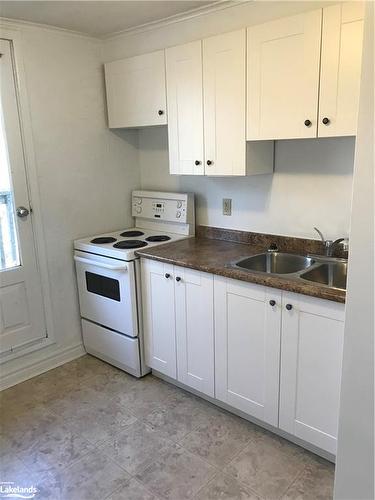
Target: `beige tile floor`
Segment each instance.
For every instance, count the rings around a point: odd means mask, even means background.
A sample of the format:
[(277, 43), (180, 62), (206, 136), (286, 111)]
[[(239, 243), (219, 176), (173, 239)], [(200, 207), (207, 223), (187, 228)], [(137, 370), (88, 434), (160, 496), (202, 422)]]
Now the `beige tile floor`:
[(334, 469), (333, 465), (286, 441), (150, 375), (138, 380), (113, 367), (90, 356), (85, 356), (2, 392), (0, 396), (1, 412), (0, 445), (0, 481), (12, 481), (19, 485), (35, 485), (38, 489), (36, 500), (151, 500), (162, 499), (181, 500), (193, 498), (201, 500), (256, 499), (280, 499), (327, 500), (332, 498)]

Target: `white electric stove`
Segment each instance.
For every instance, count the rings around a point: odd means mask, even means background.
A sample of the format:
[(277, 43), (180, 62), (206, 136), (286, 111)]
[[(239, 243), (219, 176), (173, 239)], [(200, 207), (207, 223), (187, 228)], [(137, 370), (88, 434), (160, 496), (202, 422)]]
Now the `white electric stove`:
[(133, 191), (132, 196), (132, 214), (135, 218), (135, 227), (81, 239), (74, 241), (74, 258), (76, 267), (82, 325), (83, 339), (86, 351), (138, 377), (142, 376), (150, 371), (144, 364), (140, 285), (141, 281), (139, 260), (135, 253), (137, 249), (165, 244), (194, 235), (195, 228), (194, 205), (194, 196), (189, 194), (146, 191)]

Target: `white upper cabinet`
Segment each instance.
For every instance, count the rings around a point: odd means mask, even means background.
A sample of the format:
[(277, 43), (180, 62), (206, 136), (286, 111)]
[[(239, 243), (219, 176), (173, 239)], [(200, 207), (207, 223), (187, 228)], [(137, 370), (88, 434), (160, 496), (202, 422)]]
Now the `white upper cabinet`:
[(204, 175), (203, 107), (202, 68), (202, 41), (196, 41), (187, 44), (166, 49), (166, 64), (168, 107), (168, 135), (170, 170), (171, 174)]
[(344, 305), (301, 295), (283, 292), (281, 357), (280, 404), (279, 428), (333, 454), (336, 452), (341, 375), (344, 328)]
[(281, 298), (281, 291), (254, 284), (237, 281), (215, 275), (214, 288), (215, 320), (215, 382), (216, 398), (258, 419), (277, 427), (278, 423), (279, 376), (280, 356)]
[(322, 46), (318, 136), (322, 137), (356, 135), (359, 98), (361, 65), (363, 29), (364, 5), (361, 1), (330, 6), (323, 9)]
[(273, 173), (273, 142), (246, 144), (246, 29), (245, 29), (166, 49), (166, 69), (168, 112), (168, 127), (170, 174), (226, 176), (248, 175)]
[(165, 76), (165, 63), (164, 50), (116, 61), (105, 64), (105, 75), (109, 128), (130, 128), (167, 124)]
[(248, 29), (248, 66), (247, 71), (248, 79), (247, 96), (248, 100), (247, 117), (247, 140), (309, 138), (317, 136), (317, 117), (319, 82), (319, 72), (322, 10), (313, 11), (255, 26)]
[(214, 341), (213, 284), (214, 280), (212, 275), (195, 270), (182, 268), (174, 266), (175, 284), (176, 337), (177, 347), (177, 360), (178, 380), (190, 387), (214, 398)]
[(246, 103), (246, 30), (239, 30), (203, 40), (203, 74), (204, 108), (205, 166), (206, 175), (246, 175), (246, 140), (245, 125)]
[(307, 138), (356, 135), (361, 65), (364, 6), (362, 2), (348, 2), (255, 26), (248, 29), (247, 140)]

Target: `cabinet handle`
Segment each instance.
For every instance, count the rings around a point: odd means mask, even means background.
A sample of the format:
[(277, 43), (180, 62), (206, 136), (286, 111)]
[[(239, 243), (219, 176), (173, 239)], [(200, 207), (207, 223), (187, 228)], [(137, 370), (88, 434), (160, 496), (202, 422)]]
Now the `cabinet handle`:
[(201, 161), (197, 160), (196, 159), (195, 164), (197, 166), (201, 164)]
[(158, 115), (160, 116), (164, 114), (164, 111), (162, 110), (158, 110)]
[(176, 281), (179, 282), (181, 281), (181, 277), (176, 277)]
[(206, 164), (207, 162), (207, 165), (211, 165), (213, 162), (211, 160), (207, 160)]
[(326, 125), (330, 123), (330, 122), (329, 118), (325, 117), (324, 117), (322, 121), (322, 123)]
[(166, 273), (165, 276), (166, 279), (170, 278), (170, 274), (168, 273)]
[(306, 127), (310, 127), (312, 123), (309, 119), (306, 119), (304, 122), (304, 124)]
[(293, 307), (292, 304), (286, 304), (286, 309), (290, 311)]
[(270, 300), (269, 303), (271, 307), (272, 305), (272, 307), (276, 305), (276, 301), (274, 300)]

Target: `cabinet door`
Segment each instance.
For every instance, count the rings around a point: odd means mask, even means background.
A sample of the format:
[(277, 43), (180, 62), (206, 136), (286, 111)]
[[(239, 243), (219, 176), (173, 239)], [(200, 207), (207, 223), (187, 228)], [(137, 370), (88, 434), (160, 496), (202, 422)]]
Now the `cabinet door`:
[[(279, 424), (280, 428), (335, 455), (336, 449), (343, 343), (344, 323), (344, 305), (332, 302), (289, 293), (284, 293), (283, 298), (281, 359), (280, 412)], [(286, 304), (292, 305), (292, 309), (286, 310)]]
[(204, 127), (205, 149), (205, 175), (246, 175), (246, 150), (245, 113), (246, 101), (245, 97), (246, 85), (245, 81), (246, 51), (246, 30), (235, 31), (203, 40), (203, 78), (204, 100)]
[(177, 349), (177, 369), (179, 381), (209, 396), (214, 397), (214, 337), (213, 314), (213, 275), (189, 269), (175, 267), (174, 273), (176, 278), (182, 279), (175, 282), (176, 329)]
[(319, 124), (318, 133), (320, 137), (356, 135), (359, 99), (363, 30), (364, 2), (354, 2), (330, 6), (323, 9), (323, 22), (321, 68), (319, 111)]
[(167, 123), (166, 104), (165, 71), (165, 65), (164, 50), (116, 61), (105, 64), (105, 74), (109, 128), (139, 127), (155, 125), (162, 125)]
[(173, 266), (155, 261), (142, 259), (141, 265), (142, 269), (142, 293), (143, 319), (145, 350), (146, 364), (150, 367), (172, 378), (176, 378), (176, 352), (175, 329), (175, 310)]
[(175, 174), (204, 175), (203, 128), (202, 45), (201, 40), (186, 44), (166, 49), (166, 70), (168, 105), (168, 133), (170, 173)]
[(281, 294), (279, 290), (215, 276), (214, 287), (215, 329), (215, 382), (216, 398), (248, 414), (274, 426), (278, 426), (279, 369), (280, 351)]
[(307, 138), (317, 137), (317, 123), (319, 76), (321, 29), (321, 10), (313, 11), (255, 26), (248, 29), (248, 83), (247, 140)]

